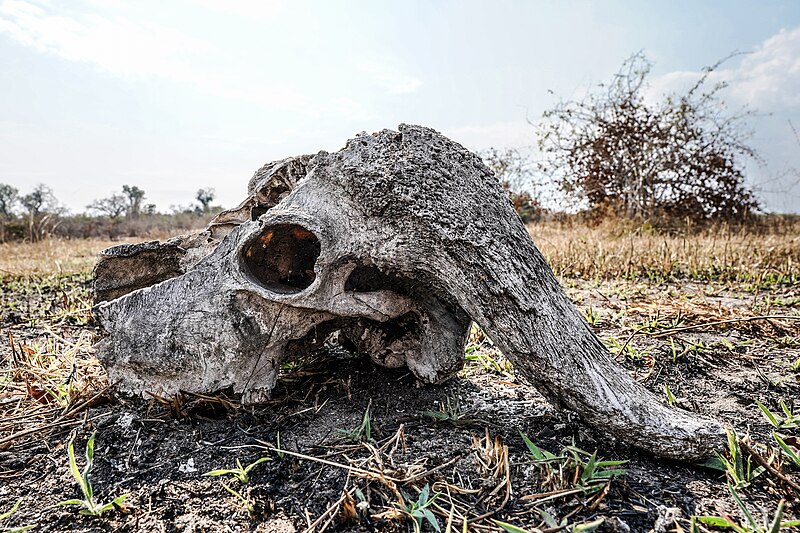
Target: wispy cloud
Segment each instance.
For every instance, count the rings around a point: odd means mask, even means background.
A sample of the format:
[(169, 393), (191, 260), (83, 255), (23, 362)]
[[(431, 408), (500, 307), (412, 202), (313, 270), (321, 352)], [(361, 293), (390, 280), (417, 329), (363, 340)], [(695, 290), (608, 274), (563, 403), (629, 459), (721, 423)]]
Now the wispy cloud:
[(417, 77), (406, 72), (392, 60), (388, 58), (382, 58), (374, 60), (364, 61), (357, 64), (357, 69), (375, 84), (378, 85), (389, 94), (398, 95), (415, 93), (424, 83)]
[(800, 27), (789, 30), (784, 29), (761, 44), (753, 53), (746, 56), (734, 73), (735, 86), (733, 90), (744, 100), (758, 106), (768, 108), (788, 107), (800, 111)]
[(249, 19), (269, 19), (275, 16), (287, 2), (284, 0), (227, 0), (223, 1), (215, 0), (191, 0), (193, 4), (205, 8), (218, 12)]
[[(735, 105), (746, 105), (765, 112), (788, 111), (800, 111), (800, 27), (791, 29), (784, 29), (761, 43), (751, 52), (744, 54), (737, 66), (727, 66), (736, 60), (733, 58), (710, 75), (709, 81), (714, 82), (724, 81), (730, 86), (725, 94), (726, 100)], [(686, 89), (698, 80), (702, 73), (698, 71), (673, 71), (656, 78), (653, 83), (650, 94), (655, 97), (666, 92)]]
[(319, 115), (319, 108), (283, 81), (264, 78), (257, 72), (235, 68), (211, 41), (190, 36), (173, 27), (168, 27), (141, 20), (130, 19), (120, 15), (118, 8), (113, 15), (71, 13), (21, 0), (6, 0), (0, 4), (0, 34), (5, 34), (24, 46), (71, 61), (91, 64), (100, 71), (126, 79), (158, 78), (188, 85), (207, 94), (243, 101), (266, 107), (276, 107), (310, 116)]
[(51, 53), (71, 61), (91, 63), (106, 72), (125, 77), (137, 77), (156, 76), (183, 81), (194, 77), (190, 68), (192, 56), (209, 53), (212, 48), (208, 42), (187, 36), (174, 29), (152, 24), (131, 22), (120, 17), (107, 17), (96, 14), (74, 16), (64, 12), (56, 13), (32, 3), (18, 0), (8, 0), (0, 4), (0, 31), (20, 43), (42, 52)]

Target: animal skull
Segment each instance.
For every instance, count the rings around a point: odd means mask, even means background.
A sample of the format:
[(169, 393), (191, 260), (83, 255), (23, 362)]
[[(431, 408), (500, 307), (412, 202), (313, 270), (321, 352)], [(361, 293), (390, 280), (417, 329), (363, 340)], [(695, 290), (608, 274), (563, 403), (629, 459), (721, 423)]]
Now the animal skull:
[(338, 152), (292, 158), (264, 166), (251, 181), (248, 198), (237, 208), (219, 215), (204, 232), (159, 243), (110, 248), (103, 253), (95, 269), (96, 316), (108, 335), (97, 348), (112, 381), (127, 391), (173, 395), (181, 391), (207, 392), (232, 386), (246, 404), (264, 401), (274, 386), (280, 362), (317, 347), (333, 333), (387, 367), (407, 366), (421, 382), (436, 383), (455, 373), (463, 364), (463, 347), (471, 320), (477, 322), (512, 361), (518, 371), (552, 401), (580, 413), (587, 422), (627, 441), (668, 457), (693, 458), (705, 456), (720, 445), (724, 432), (718, 422), (667, 407), (634, 381), (613, 360), (563, 292), (494, 177), (478, 157), (430, 129), (402, 124), (398, 130), (359, 135)]
[[(414, 280), (397, 274), (391, 262), (393, 242), (377, 242), (374, 234), (362, 231), (368, 222), (347, 203), (329, 204), (330, 194), (311, 179), (299, 185), (294, 194), (315, 200), (308, 206), (288, 198), (279, 204), (268, 205), (283, 175), (270, 169), (241, 206), (218, 216), (201, 236), (184, 237), (166, 244), (123, 245), (105, 251), (97, 270), (112, 270), (118, 275), (95, 275), (97, 285), (116, 283), (129, 272), (152, 271), (152, 267), (164, 263), (172, 264), (170, 272), (182, 270), (166, 259), (173, 257), (181, 245), (195, 253), (182, 263), (185, 272), (164, 282), (129, 292), (130, 281), (121, 289), (128, 294), (97, 306), (94, 313), (109, 335), (98, 350), (108, 369), (109, 378), (125, 391), (172, 396), (182, 391), (211, 391), (229, 387), (242, 395), (242, 403), (256, 403), (267, 400), (277, 378), (277, 369), (284, 360), (317, 348), (334, 332), (339, 332), (339, 340), (370, 356), (379, 365), (394, 368), (407, 366), (422, 383), (437, 383), (449, 377), (463, 366), (463, 347), (471, 321), (459, 307), (419, 287)], [(280, 169), (298, 161), (294, 159), (281, 162)], [(137, 269), (131, 267), (137, 260), (146, 263)], [(161, 258), (152, 256), (155, 249), (161, 252)], [(289, 182), (286, 192), (296, 185)]]

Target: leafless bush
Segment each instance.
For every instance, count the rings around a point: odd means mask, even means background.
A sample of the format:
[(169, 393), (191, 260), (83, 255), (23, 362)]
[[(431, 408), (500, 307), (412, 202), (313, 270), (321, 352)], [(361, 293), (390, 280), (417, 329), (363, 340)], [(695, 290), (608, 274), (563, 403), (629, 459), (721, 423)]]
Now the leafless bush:
[(722, 82), (712, 84), (710, 76), (722, 62), (708, 68), (686, 93), (668, 95), (660, 102), (648, 103), (644, 93), (652, 64), (640, 53), (628, 58), (610, 84), (601, 84), (582, 101), (563, 101), (544, 114), (545, 121), (538, 126), (539, 147), (546, 157), (540, 164), (540, 170), (558, 181), (563, 191), (577, 199), (585, 200), (595, 213), (620, 215), (631, 219), (684, 218), (699, 220), (740, 218), (757, 210), (759, 205), (753, 193), (745, 184), (744, 160), (761, 161), (757, 153), (747, 143), (751, 135), (746, 119), (751, 115), (746, 109), (728, 116), (719, 97), (726, 84)]

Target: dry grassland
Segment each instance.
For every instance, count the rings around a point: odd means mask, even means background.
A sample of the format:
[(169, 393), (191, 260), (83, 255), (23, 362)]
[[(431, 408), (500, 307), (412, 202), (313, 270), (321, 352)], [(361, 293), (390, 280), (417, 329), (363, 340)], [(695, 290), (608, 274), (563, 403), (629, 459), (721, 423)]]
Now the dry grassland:
[[(729, 517), (743, 532), (792, 531), (792, 526), (764, 529), (751, 525), (736, 497), (757, 517), (787, 521), (800, 515), (800, 469), (772, 435), (782, 435), (790, 453), (800, 440), (800, 218), (773, 218), (754, 228), (718, 227), (668, 234), (620, 223), (593, 225), (550, 222), (528, 226), (532, 237), (591, 326), (630, 373), (669, 404), (726, 419), (753, 434), (738, 436), (720, 456), (733, 465), (713, 471), (655, 461), (636, 451), (612, 448), (601, 436), (588, 434), (567, 414), (555, 412), (514, 376), (513, 367), (476, 327), (466, 348), (466, 369), (443, 388), (416, 389), (401, 376), (386, 386), (358, 361), (314, 361), (288, 364), (281, 377), (282, 396), (260, 411), (243, 409), (231, 399), (189, 395), (174, 402), (152, 401), (144, 406), (115, 396), (92, 349), (97, 333), (91, 319), (90, 271), (99, 250), (117, 243), (103, 240), (51, 240), (0, 245), (0, 531), (31, 525), (41, 530), (300, 531), (312, 526), (315, 531), (412, 531), (416, 522), (452, 531), (652, 531), (701, 533), (717, 530), (712, 520), (698, 523), (691, 516)], [(110, 498), (130, 491), (129, 507), (111, 508), (101, 518), (80, 516), (71, 508), (53, 504), (80, 495), (67, 465), (67, 442), (84, 443), (94, 430), (103, 444), (95, 480)], [(249, 484), (234, 484), (236, 495), (211, 478), (182, 469), (188, 452), (207, 470), (260, 459), (254, 446), (272, 460), (259, 463)], [(592, 458), (573, 444), (623, 462), (591, 465)], [(297, 452), (278, 453), (282, 442), (314, 443)], [(541, 447), (557, 454), (552, 459), (520, 439), (523, 431)], [(394, 411), (377, 407), (397, 400), (401, 405)], [(679, 509), (674, 518), (667, 519), (665, 508)], [(18, 502), (19, 510), (2, 518)], [(414, 513), (421, 506), (432, 514)]]

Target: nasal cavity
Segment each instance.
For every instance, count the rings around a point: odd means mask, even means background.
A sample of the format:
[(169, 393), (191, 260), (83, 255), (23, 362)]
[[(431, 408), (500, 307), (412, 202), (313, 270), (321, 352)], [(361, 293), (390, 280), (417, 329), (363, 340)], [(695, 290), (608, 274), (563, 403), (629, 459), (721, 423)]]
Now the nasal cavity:
[(245, 253), (245, 264), (251, 275), (264, 287), (274, 292), (283, 293), (297, 293), (310, 286), (316, 277), (314, 267), (321, 250), (320, 242), (312, 232), (302, 226), (289, 224), (268, 227), (261, 236), (249, 245)]

